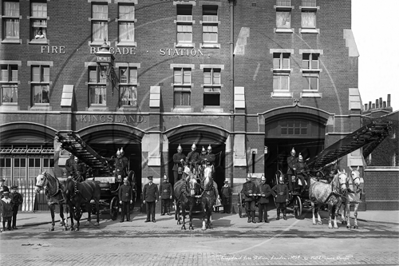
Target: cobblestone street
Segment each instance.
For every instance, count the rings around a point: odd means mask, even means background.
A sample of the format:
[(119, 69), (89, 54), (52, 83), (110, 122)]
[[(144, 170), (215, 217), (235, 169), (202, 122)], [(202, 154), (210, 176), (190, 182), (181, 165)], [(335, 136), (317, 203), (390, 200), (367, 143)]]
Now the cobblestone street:
[(49, 213), (38, 213), (34, 219), (27, 214), (21, 215), (21, 225), (25, 220), (25, 225), (14, 231), (1, 233), (1, 265), (8, 265), (209, 265), (346, 265), (350, 264), (397, 265), (399, 261), (399, 223), (394, 219), (398, 212), (389, 212), (390, 219), (382, 212), (373, 216), (370, 212), (360, 213), (359, 230), (348, 230), (343, 226), (336, 230), (328, 229), (325, 218), (322, 226), (313, 226), (308, 213), (303, 220), (297, 220), (290, 216), (288, 220), (275, 221), (275, 212), (270, 212), (270, 224), (248, 224), (245, 219), (234, 215), (214, 214), (213, 229), (202, 232), (200, 228), (201, 224), (198, 218), (194, 220), (195, 231), (182, 231), (171, 216), (157, 216), (157, 223), (144, 223), (144, 216), (140, 214), (133, 215), (133, 222), (127, 223), (102, 219), (99, 228), (84, 220), (79, 232), (62, 231), (58, 221), (55, 232), (48, 232), (49, 223), (33, 224), (34, 220), (49, 220)]

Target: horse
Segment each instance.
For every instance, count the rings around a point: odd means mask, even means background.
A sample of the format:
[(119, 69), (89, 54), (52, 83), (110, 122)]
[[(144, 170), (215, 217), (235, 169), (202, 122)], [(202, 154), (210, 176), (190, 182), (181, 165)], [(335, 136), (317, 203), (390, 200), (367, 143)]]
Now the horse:
[(357, 215), (358, 207), (361, 202), (362, 190), (362, 184), (363, 178), (360, 177), (359, 166), (357, 169), (352, 171), (347, 180), (348, 193), (346, 195), (343, 199), (342, 206), (341, 204), (342, 209), (342, 213), (343, 219), (342, 223), (346, 225), (347, 229), (351, 229), (350, 214), (350, 208), (352, 204), (354, 207), (354, 224), (353, 228), (358, 230)]
[(66, 204), (65, 199), (62, 193), (64, 185), (55, 177), (45, 171), (44, 171), (36, 177), (36, 193), (38, 193), (44, 189), (46, 197), (48, 206), (50, 210), (52, 221), (52, 225), (49, 231), (54, 231), (55, 221), (55, 205), (59, 204), (61, 222), (61, 226), (64, 226), (63, 230), (68, 230), (67, 221), (64, 217), (64, 204)]
[[(64, 191), (67, 203), (70, 207), (71, 227), (71, 231), (75, 230), (79, 232), (80, 220), (82, 213), (82, 207), (86, 207), (88, 214), (88, 221), (91, 221), (91, 217), (92, 207), (90, 201), (94, 199), (96, 209), (97, 221), (95, 225), (99, 225), (99, 206), (100, 196), (101, 190), (98, 182), (92, 180), (88, 180), (81, 182), (77, 182), (71, 178), (67, 178), (65, 186)], [(76, 228), (74, 228), (74, 217), (77, 222)]]
[[(192, 173), (188, 167), (186, 167), (184, 173), (183, 172), (184, 177), (175, 183), (174, 190), (176, 210), (175, 219), (177, 220), (177, 224), (182, 224), (181, 230), (186, 230), (185, 221), (187, 208), (189, 212), (189, 230), (193, 230), (194, 228), (192, 224), (192, 212), (194, 207), (197, 203), (197, 198), (196, 196), (200, 194), (200, 187), (196, 180), (196, 176)], [(179, 214), (181, 210), (181, 215)]]
[[(322, 182), (320, 182), (314, 177), (311, 178), (309, 192), (309, 198), (311, 202), (312, 210), (312, 215), (313, 225), (316, 225), (315, 213), (317, 212), (318, 220), (317, 224), (321, 225), (322, 223), (321, 218), (319, 212), (321, 205), (328, 204), (329, 219), (329, 223), (328, 227), (337, 229), (338, 228), (336, 218), (337, 211), (339, 206), (341, 205), (342, 199), (345, 196), (347, 188), (346, 185), (347, 175), (344, 169), (342, 172), (340, 170), (334, 177), (330, 184)], [(334, 226), (332, 227), (332, 219), (334, 219)]]
[(212, 228), (211, 219), (212, 211), (215, 204), (217, 198), (219, 197), (216, 183), (215, 182), (212, 177), (213, 171), (212, 167), (209, 166), (204, 168), (203, 174), (203, 178), (201, 181), (201, 186), (202, 192), (200, 197), (201, 197), (202, 208), (203, 212), (202, 223), (202, 230), (210, 229)]

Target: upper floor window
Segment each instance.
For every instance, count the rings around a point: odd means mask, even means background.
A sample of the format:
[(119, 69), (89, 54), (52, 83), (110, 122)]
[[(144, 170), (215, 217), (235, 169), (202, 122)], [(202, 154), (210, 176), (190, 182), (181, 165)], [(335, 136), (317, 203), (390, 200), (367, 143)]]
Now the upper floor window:
[(182, 5), (178, 4), (177, 7), (177, 18), (176, 22), (177, 30), (177, 45), (184, 46), (192, 46), (193, 36), (193, 26), (192, 9), (192, 5)]
[(32, 93), (33, 105), (40, 104), (49, 104), (50, 102), (50, 66), (46, 65), (32, 65), (31, 68), (31, 79)]
[(191, 87), (192, 86), (191, 79), (191, 69), (189, 68), (174, 68), (174, 106), (190, 106), (191, 104)]
[(119, 76), (120, 84), (119, 82), (120, 100), (120, 104), (121, 106), (130, 107), (137, 107), (137, 68), (129, 67), (120, 67), (119, 70)]
[(19, 2), (17, 1), (4, 1), (3, 4), (2, 11), (3, 9), (2, 15), (3, 37), (2, 35), (3, 40), (8, 41), (15, 42), (19, 42), (20, 30), (19, 23), (20, 25), (20, 15)]
[(89, 96), (89, 105), (92, 106), (106, 106), (106, 86), (107, 78), (105, 73), (105, 69), (100, 68), (99, 66), (90, 66), (88, 70), (88, 74)]
[(0, 65), (1, 69), (1, 79), (0, 84), (1, 88), (0, 93), (1, 100), (1, 104), (17, 104), (18, 102), (18, 83), (19, 85), (18, 76), (18, 65), (16, 64), (2, 64)]
[(318, 53), (303, 53), (302, 56), (302, 69), (301, 69), (303, 77), (306, 79), (307, 83), (307, 87), (305, 88), (306, 90), (317, 91), (319, 90), (319, 79), (320, 73), (319, 58), (320, 54)]
[(221, 80), (221, 69), (219, 68), (204, 68), (204, 85), (203, 83), (204, 90), (204, 94), (203, 103), (204, 107), (209, 106), (220, 106), (220, 102), (221, 88), (222, 87)]
[(291, 27), (291, 12), (293, 7), (291, 5), (291, 0), (277, 0), (276, 3), (275, 10), (276, 8), (276, 27), (275, 31), (278, 32), (287, 32), (291, 33), (294, 31)]
[(218, 42), (218, 23), (219, 25), (218, 16), (218, 6), (208, 6), (204, 5), (203, 8), (203, 18), (202, 22), (203, 36), (203, 46), (207, 47), (207, 44), (209, 47), (209, 43), (213, 48), (213, 44), (217, 44)]
[(31, 2), (31, 14), (30, 18), (31, 28), (31, 42), (38, 42), (42, 43), (43, 42), (47, 42), (48, 37), (47, 34), (47, 19), (48, 21), (47, 12), (47, 2), (38, 1), (36, 2)]
[(319, 33), (319, 31), (316, 27), (316, 13), (319, 8), (316, 4), (316, 0), (302, 0), (302, 6), (300, 6), (301, 12), (301, 26), (300, 33)]
[(91, 20), (92, 24), (92, 40), (93, 44), (103, 44), (104, 40), (108, 40), (108, 6), (106, 3), (104, 4), (95, 3), (97, 4), (92, 4), (92, 16)]
[(290, 78), (290, 53), (273, 53), (273, 91), (289, 91), (290, 87), (289, 88)]
[(119, 16), (118, 20), (119, 38), (119, 44), (135, 45), (134, 44), (135, 38), (134, 34), (135, 22), (135, 7), (134, 5), (126, 4), (120, 4), (118, 7)]

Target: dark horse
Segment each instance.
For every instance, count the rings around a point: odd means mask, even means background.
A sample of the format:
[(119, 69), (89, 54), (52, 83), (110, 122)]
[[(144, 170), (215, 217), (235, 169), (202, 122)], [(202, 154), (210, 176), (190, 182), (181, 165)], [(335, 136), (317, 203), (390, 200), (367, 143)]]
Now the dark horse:
[(174, 186), (174, 194), (176, 198), (175, 201), (176, 208), (176, 212), (175, 219), (177, 220), (177, 224), (182, 224), (181, 230), (186, 230), (185, 222), (186, 216), (186, 211), (189, 210), (189, 229), (193, 230), (194, 228), (192, 224), (192, 214), (194, 206), (198, 205), (197, 201), (199, 201), (197, 197), (200, 193), (200, 187), (196, 180), (194, 175), (187, 166), (183, 172), (183, 176)]
[(38, 193), (42, 190), (44, 190), (47, 199), (47, 203), (51, 213), (52, 222), (52, 226), (49, 231), (54, 231), (55, 221), (54, 222), (55, 214), (55, 205), (58, 204), (60, 209), (61, 224), (64, 228), (64, 230), (67, 230), (67, 225), (66, 220), (64, 217), (64, 209), (63, 205), (66, 204), (65, 199), (62, 192), (63, 190), (63, 184), (55, 177), (45, 171), (37, 176), (36, 181), (36, 188), (37, 186), (36, 192)]
[(101, 189), (100, 188), (99, 183), (92, 180), (87, 180), (83, 182), (78, 182), (69, 177), (66, 182), (64, 190), (67, 203), (70, 207), (71, 227), (71, 231), (74, 230), (74, 223), (73, 218), (77, 221), (76, 231), (79, 231), (80, 221), (81, 216), (83, 211), (82, 209), (84, 206), (88, 213), (88, 221), (91, 221), (91, 217), (92, 207), (90, 201), (94, 199), (96, 209), (97, 221), (95, 225), (99, 225), (99, 205)]

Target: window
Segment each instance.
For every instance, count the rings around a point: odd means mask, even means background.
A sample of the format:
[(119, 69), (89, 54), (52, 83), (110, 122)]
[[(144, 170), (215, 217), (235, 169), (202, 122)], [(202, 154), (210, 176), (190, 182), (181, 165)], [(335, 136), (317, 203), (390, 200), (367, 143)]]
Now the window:
[(2, 64), (0, 65), (1, 69), (1, 84), (0, 82), (1, 88), (0, 94), (1, 96), (1, 104), (17, 104), (18, 102), (18, 65), (16, 64)]
[(277, 29), (290, 29), (291, 27), (291, 12), (289, 11), (277, 11), (276, 14), (276, 25)]
[(31, 2), (31, 15), (30, 19), (31, 27), (31, 41), (34, 42), (47, 42), (47, 3), (45, 2)]
[(204, 68), (204, 85), (203, 83), (204, 91), (204, 96), (203, 103), (204, 107), (209, 106), (220, 106), (221, 83), (221, 69), (213, 68)]
[(316, 12), (314, 11), (303, 10), (301, 14), (302, 21), (301, 26), (302, 24), (302, 28), (315, 29), (316, 27)]
[(32, 93), (33, 105), (38, 104), (49, 104), (50, 102), (50, 66), (36, 65), (32, 65), (31, 70), (31, 77)]
[(307, 82), (306, 83), (307, 85), (306, 90), (314, 91), (318, 91), (319, 89), (319, 74), (320, 76), (319, 58), (320, 54), (316, 53), (303, 53), (302, 56), (302, 73)]
[(289, 88), (290, 78), (290, 53), (273, 53), (273, 91), (289, 91), (290, 87)]
[(120, 76), (119, 74), (120, 84), (119, 86), (120, 90), (120, 105), (123, 106), (137, 107), (137, 68), (124, 67), (120, 67), (119, 70)]
[(108, 40), (108, 5), (106, 4), (92, 4), (92, 16), (91, 20), (92, 24), (92, 40), (93, 44), (103, 44), (104, 40)]
[(177, 26), (177, 45), (187, 46), (192, 46), (192, 33), (193, 25), (192, 12), (192, 5), (179, 5), (181, 4), (177, 5), (177, 22), (176, 20)]
[(203, 43), (206, 47), (206, 44), (214, 44), (218, 43), (218, 13), (217, 15), (218, 10), (218, 6), (203, 6), (203, 19), (202, 23), (203, 33)]
[(174, 106), (190, 106), (191, 104), (191, 69), (189, 68), (174, 68)]
[(2, 16), (3, 30), (3, 34), (2, 38), (6, 41), (19, 42), (19, 36), (20, 28), (19, 30), (20, 19), (20, 15), (19, 2), (17, 1), (4, 1), (2, 10), (3, 10)]
[(307, 135), (308, 133), (308, 122), (303, 120), (298, 120), (284, 120), (279, 122), (280, 125), (281, 135)]
[(92, 106), (99, 106), (97, 105), (105, 106), (106, 104), (106, 86), (107, 78), (105, 73), (105, 69), (103, 69), (98, 66), (90, 66), (88, 70), (88, 74), (89, 82), (88, 80), (89, 88), (89, 105)]
[(301, 33), (319, 33), (319, 31), (316, 27), (316, 13), (319, 8), (316, 4), (316, 0), (302, 0), (302, 6), (300, 6), (301, 12), (301, 26), (302, 28), (298, 31)]
[(119, 40), (120, 44), (134, 44), (134, 26), (135, 20), (135, 6), (133, 5), (121, 4), (118, 6), (119, 10), (119, 17), (118, 21), (119, 33)]

